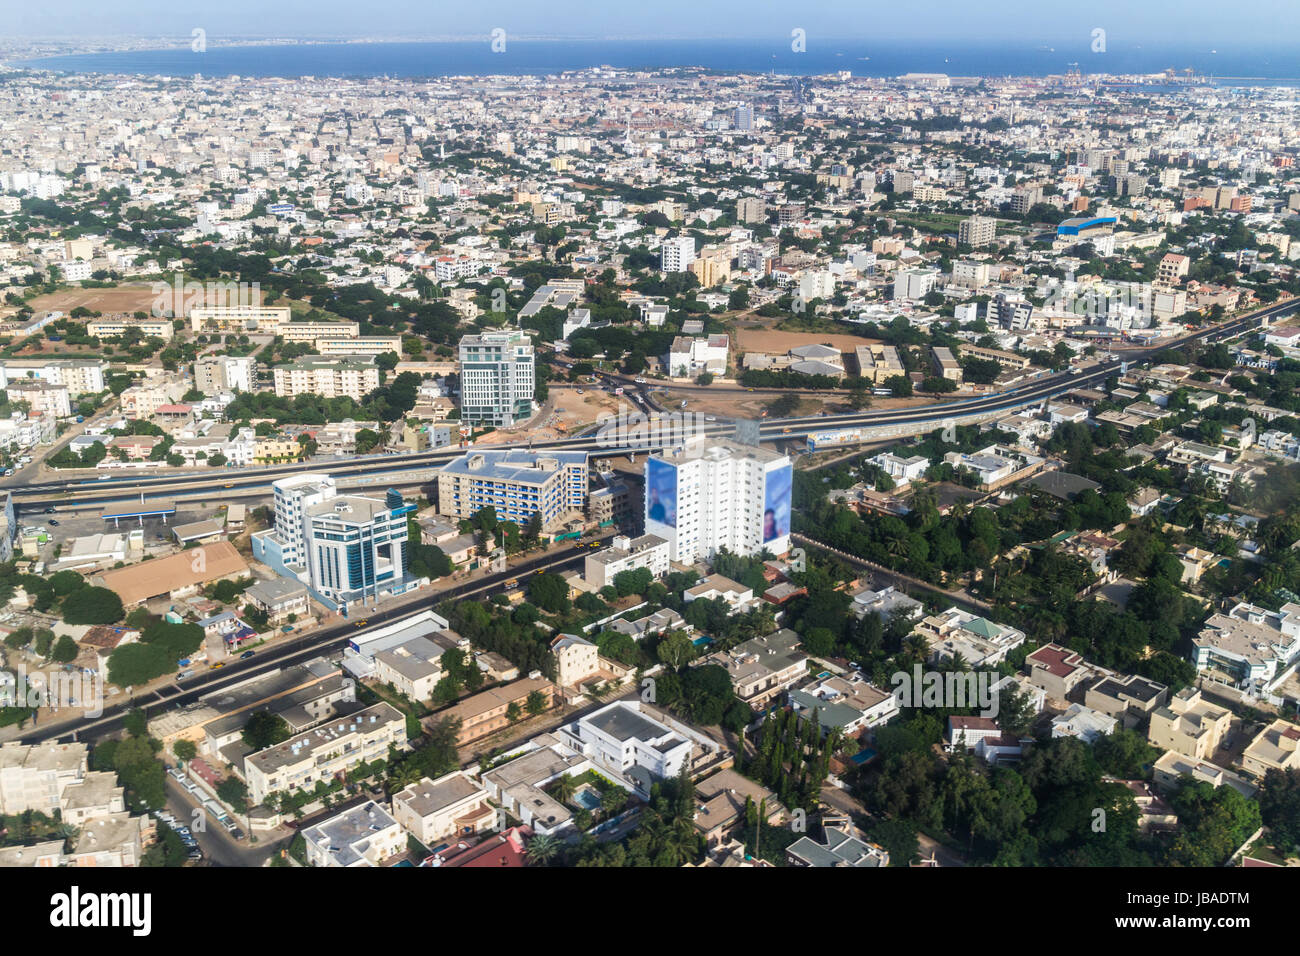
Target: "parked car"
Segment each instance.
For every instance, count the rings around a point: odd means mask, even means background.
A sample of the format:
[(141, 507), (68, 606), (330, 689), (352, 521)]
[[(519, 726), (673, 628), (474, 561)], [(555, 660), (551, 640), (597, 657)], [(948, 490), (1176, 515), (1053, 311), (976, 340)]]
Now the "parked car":
[(242, 653), (239, 657), (240, 660), (245, 660), (253, 657), (255, 652), (251, 650), (249, 650)]

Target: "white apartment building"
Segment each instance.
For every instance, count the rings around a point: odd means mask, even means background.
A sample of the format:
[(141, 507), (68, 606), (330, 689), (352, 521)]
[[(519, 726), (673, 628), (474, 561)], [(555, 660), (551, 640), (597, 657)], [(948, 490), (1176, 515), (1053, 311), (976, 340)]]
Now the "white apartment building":
[(26, 402), (29, 407), (29, 412), (33, 417), (50, 416), (56, 418), (63, 418), (72, 414), (68, 388), (63, 385), (57, 385), (43, 381), (12, 381), (6, 386), (5, 391), (11, 403)]
[(406, 833), (392, 816), (380, 805), (371, 800), (342, 812), (302, 831), (305, 842), (306, 857), (309, 865), (320, 867), (373, 867), (406, 850)]
[(648, 533), (668, 541), (670, 560), (688, 564), (711, 559), (722, 547), (741, 555), (756, 555), (765, 549), (777, 555), (789, 550), (793, 466), (788, 456), (727, 440), (698, 440), (654, 455), (647, 460), (645, 498), (645, 526)]
[(150, 318), (140, 319), (129, 315), (112, 318), (99, 318), (90, 320), (86, 325), (87, 334), (100, 339), (120, 337), (135, 329), (142, 338), (160, 338), (166, 340), (172, 339), (174, 334), (173, 320), (164, 318)]
[(952, 264), (952, 281), (954, 285), (964, 288), (978, 289), (988, 285), (990, 277), (990, 269), (987, 263), (970, 260), (960, 260)]
[(933, 289), (941, 274), (937, 269), (900, 269), (896, 275), (893, 290), (893, 298), (897, 300), (921, 300)]
[(22, 359), (7, 359), (0, 363), (0, 388), (5, 388), (11, 382), (27, 379), (36, 379), (56, 385), (66, 386), (71, 397), (77, 398), (84, 394), (104, 392), (106, 386), (104, 377), (105, 363), (98, 359), (60, 359), (44, 360)]
[(274, 391), (277, 396), (292, 397), (302, 394), (312, 394), (327, 398), (347, 397), (359, 402), (380, 386), (379, 370), (374, 364), (353, 358), (331, 358), (323, 356), (305, 356), (291, 363), (276, 366), (273, 371)]
[(989, 244), (994, 240), (996, 233), (996, 220), (988, 217), (973, 216), (959, 222), (958, 237), (959, 244), (971, 246), (977, 248)]
[(243, 771), (253, 805), (259, 805), (273, 792), (294, 792), (313, 789), (318, 781), (330, 782), (337, 775), (361, 763), (387, 757), (389, 746), (409, 750), (405, 715), (387, 703), (382, 702), (356, 713), (333, 719), (326, 724), (303, 732), (285, 741), (249, 755), (244, 760)]
[(288, 307), (242, 305), (238, 306), (206, 306), (192, 308), (190, 312), (191, 331), (195, 333), (229, 332), (240, 333), (259, 332), (263, 334), (276, 334), (282, 325), (289, 324), (292, 310)]
[(403, 829), (429, 848), (449, 838), (471, 836), (491, 829), (496, 821), (496, 811), (488, 802), (487, 791), (464, 772), (457, 770), (433, 780), (426, 777), (412, 784), (393, 796), (393, 816)]
[(703, 337), (678, 336), (673, 339), (667, 359), (669, 374), (674, 377), (692, 377), (706, 371), (715, 375), (720, 375), (726, 372), (729, 355), (729, 338), (725, 333)]
[(218, 355), (201, 358), (194, 364), (194, 387), (206, 395), (213, 395), (229, 391), (253, 391), (255, 386), (256, 360), (250, 356), (241, 357)]
[(694, 238), (690, 236), (681, 236), (676, 238), (664, 240), (661, 246), (661, 267), (663, 272), (684, 272), (689, 270), (691, 264), (696, 258)]
[(498, 426), (508, 426), (528, 418), (532, 413), (536, 377), (534, 350), (527, 333), (517, 330), (466, 335), (459, 343), (459, 355), (461, 382), (461, 417), (463, 421)]
[(274, 534), (278, 542), (281, 562), (290, 568), (306, 566), (307, 560), (305, 541), (305, 512), (307, 508), (334, 499), (337, 494), (337, 487), (333, 478), (327, 475), (315, 474), (299, 474), (273, 482), (274, 509)]
[(668, 573), (669, 567), (669, 542), (663, 538), (653, 534), (646, 534), (634, 539), (621, 535), (614, 538), (610, 547), (586, 556), (584, 571), (585, 581), (594, 588), (602, 588), (611, 584), (619, 573), (646, 567), (656, 579)]

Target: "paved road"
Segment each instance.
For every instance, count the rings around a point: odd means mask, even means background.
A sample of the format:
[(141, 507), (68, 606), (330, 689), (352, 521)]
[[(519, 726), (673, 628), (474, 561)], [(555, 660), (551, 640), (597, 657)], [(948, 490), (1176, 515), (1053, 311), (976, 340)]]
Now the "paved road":
[[(526, 576), (541, 570), (560, 570), (581, 565), (588, 549), (566, 547), (548, 553), (524, 558), (503, 571), (456, 584), (416, 592), (409, 602), (389, 602), (360, 619), (346, 620), (301, 636), (279, 640), (246, 661), (235, 661), (218, 670), (204, 672), (180, 684), (174, 681), (134, 694), (132, 700), (109, 704), (100, 718), (89, 720), (83, 717), (35, 728), (18, 739), (29, 744), (52, 740), (99, 739), (116, 733), (121, 727), (124, 714), (132, 708), (173, 708), (186, 705), (214, 691), (247, 681), (251, 677), (274, 671), (343, 649), (349, 641), (365, 629), (408, 617), (448, 599), (488, 595), (500, 592), (509, 579), (518, 578), (522, 587)], [(612, 536), (611, 532), (588, 541), (606, 543)]]
[[(986, 415), (1035, 405), (1072, 390), (1100, 383), (1122, 370), (1120, 358), (1070, 373), (1045, 373), (1025, 384), (1002, 392), (906, 409), (879, 410), (837, 415), (764, 421), (761, 432), (769, 439), (802, 437), (812, 432), (836, 428), (885, 428), (889, 426), (940, 424), (948, 419)], [(64, 500), (74, 491), (82, 502), (125, 500), (140, 494), (165, 494), (169, 487), (174, 492), (200, 493), (204, 489), (218, 491), (239, 486), (264, 485), (285, 475), (321, 469), (320, 461), (253, 469), (231, 469), (212, 474), (167, 475), (102, 482), (76, 479), (31, 485), (12, 479), (0, 480), (0, 488), (9, 488), (21, 511), (55, 502), (31, 500), (38, 495), (55, 495)], [(1131, 354), (1126, 360), (1130, 364), (1150, 358), (1164, 349), (1201, 342), (1216, 342), (1243, 334), (1262, 321), (1280, 318), (1300, 309), (1300, 299), (1292, 298), (1214, 326), (1196, 330)], [(367, 473), (379, 475), (432, 466), (464, 453), (462, 448), (447, 448), (426, 452), (358, 458), (331, 470), (338, 478)], [(596, 436), (531, 443), (534, 450), (549, 448), (586, 450), (594, 456), (617, 457), (630, 449), (610, 446)], [(732, 427), (723, 422), (707, 427), (708, 434), (728, 435)], [(620, 377), (602, 372), (607, 380)]]
[[(167, 809), (184, 825), (188, 826), (203, 852), (205, 861), (217, 866), (234, 867), (259, 867), (291, 839), (291, 834), (275, 839), (261, 838), (256, 844), (249, 841), (247, 834), (244, 840), (237, 840), (201, 808), (196, 798), (182, 787), (169, 773), (166, 778)], [(241, 830), (246, 830), (243, 821), (238, 821)], [(198, 820), (202, 821), (203, 830), (198, 829)]]

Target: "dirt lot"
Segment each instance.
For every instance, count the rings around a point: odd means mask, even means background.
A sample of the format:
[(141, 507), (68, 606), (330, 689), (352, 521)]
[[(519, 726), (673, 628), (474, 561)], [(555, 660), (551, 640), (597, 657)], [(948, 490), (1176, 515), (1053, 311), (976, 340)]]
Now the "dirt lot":
[(854, 335), (810, 332), (786, 332), (769, 329), (743, 328), (737, 330), (734, 337), (736, 350), (741, 355), (747, 352), (766, 352), (782, 354), (797, 346), (824, 344), (851, 353), (857, 346), (874, 343), (879, 340)]
[(66, 289), (36, 297), (29, 303), (35, 311), (53, 310), (69, 312), (78, 306), (105, 313), (116, 313), (140, 311), (149, 312), (155, 299), (155, 293), (150, 283), (117, 286), (116, 288)]
[(549, 387), (549, 399), (542, 411), (535, 419), (535, 424), (525, 431), (498, 429), (479, 440), (478, 444), (497, 444), (530, 439), (535, 441), (558, 440), (574, 433), (584, 426), (594, 424), (602, 414), (616, 415), (621, 410), (627, 413), (637, 410), (632, 401), (583, 385), (584, 394), (578, 395), (576, 386), (551, 383)]
[[(158, 297), (153, 282), (121, 284), (113, 288), (68, 288), (34, 298), (28, 303), (35, 311), (54, 310), (68, 312), (78, 307), (109, 314), (141, 311), (150, 313)], [(210, 305), (231, 305), (231, 295), (220, 289), (209, 289), (205, 287), (205, 295)], [(179, 301), (186, 307), (199, 299), (197, 289), (188, 289), (182, 284)], [(164, 308), (172, 310), (176, 286), (169, 282)], [(305, 312), (312, 308), (306, 303), (298, 303), (298, 311)], [(276, 304), (295, 305), (287, 300)]]
[[(689, 403), (686, 411), (736, 418), (759, 418), (766, 407), (774, 398), (771, 394), (740, 395), (735, 392), (719, 391), (716, 397), (702, 390), (676, 391), (670, 388), (654, 392), (656, 400), (666, 408), (677, 412), (681, 400), (686, 399)], [(801, 400), (800, 407), (789, 417), (809, 417), (824, 412), (833, 415), (854, 413), (844, 397), (794, 390)], [(873, 397), (870, 410), (885, 410), (917, 407), (933, 404), (931, 400), (923, 397), (901, 399)]]

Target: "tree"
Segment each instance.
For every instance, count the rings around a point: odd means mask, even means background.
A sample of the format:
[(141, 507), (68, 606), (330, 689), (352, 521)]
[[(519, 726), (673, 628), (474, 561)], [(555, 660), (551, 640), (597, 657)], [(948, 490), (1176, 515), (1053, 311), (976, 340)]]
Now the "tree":
[(530, 863), (545, 866), (560, 853), (561, 846), (559, 840), (552, 834), (539, 834), (534, 835), (529, 841), (525, 851), (526, 857)]
[(280, 715), (267, 711), (258, 711), (251, 716), (245, 725), (241, 735), (245, 744), (256, 752), (286, 740), (292, 735), (290, 727)]
[(246, 814), (249, 808), (247, 786), (236, 777), (230, 776), (222, 780), (216, 788), (217, 796), (240, 814)]
[(70, 570), (65, 570), (54, 573), (47, 581), (53, 589), (55, 594), (60, 597), (64, 597), (86, 586), (85, 578), (77, 572)]
[(382, 436), (374, 430), (366, 428), (362, 428), (357, 431), (355, 437), (355, 454), (361, 455), (368, 453), (382, 443)]
[(1259, 795), (1259, 803), (1262, 820), (1269, 829), (1274, 845), (1285, 853), (1293, 851), (1300, 846), (1300, 772), (1295, 769), (1280, 770), (1271, 769), (1266, 773)]
[(530, 693), (526, 699), (525, 708), (530, 716), (537, 716), (544, 712), (547, 708), (548, 703), (546, 695), (539, 690), (535, 690)]
[(76, 641), (70, 636), (65, 634), (58, 637), (51, 650), (50, 659), (58, 663), (69, 663), (76, 659), (79, 651)]
[(194, 759), (197, 755), (197, 748), (193, 741), (184, 739), (180, 739), (173, 744), (172, 749), (174, 755), (183, 762), (187, 762)]
[(105, 588), (90, 586), (86, 586), (69, 594), (63, 601), (62, 612), (64, 622), (69, 624), (88, 625), (104, 625), (116, 623), (121, 620), (124, 614), (124, 609), (121, 601), (117, 594)]
[(529, 601), (544, 610), (554, 613), (564, 613), (569, 610), (570, 604), (568, 593), (569, 587), (563, 578), (557, 574), (548, 572), (532, 576), (528, 583), (527, 590)]
[(679, 630), (673, 630), (663, 636), (656, 647), (655, 652), (660, 661), (675, 669), (680, 668), (695, 658), (698, 650), (692, 640), (686, 632)]
[(913, 388), (911, 380), (907, 376), (899, 375), (897, 376), (891, 376), (885, 379), (883, 386), (889, 389), (894, 397), (911, 397), (913, 394)]
[(507, 720), (512, 724), (518, 721), (522, 715), (522, 710), (517, 702), (511, 702), (508, 706), (506, 712)]

